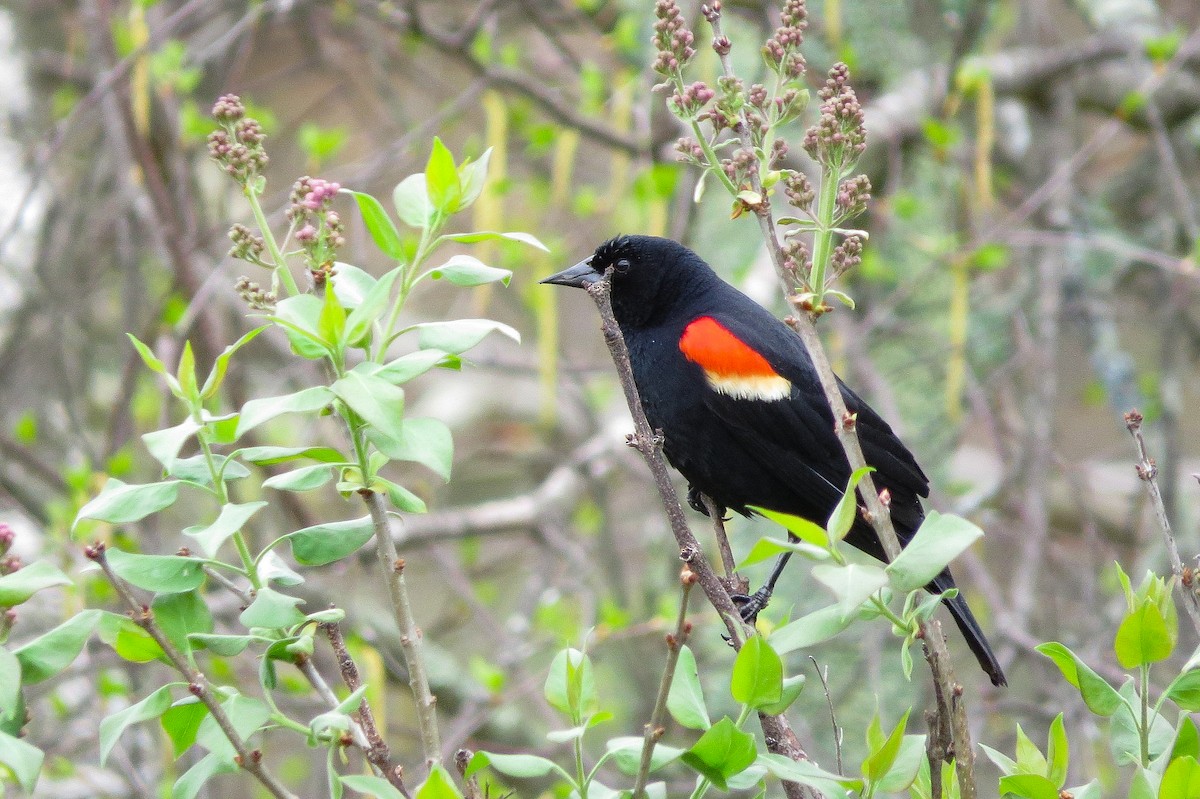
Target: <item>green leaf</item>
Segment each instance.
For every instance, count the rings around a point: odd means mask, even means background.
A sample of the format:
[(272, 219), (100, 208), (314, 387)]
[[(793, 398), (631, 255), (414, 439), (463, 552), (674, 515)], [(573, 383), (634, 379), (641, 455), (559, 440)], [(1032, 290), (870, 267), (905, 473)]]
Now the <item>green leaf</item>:
[(916, 778), (923, 763), (927, 763), (925, 748), (926, 735), (905, 735), (901, 742), (900, 748), (889, 771), (881, 776), (875, 784), (877, 793), (892, 794), (908, 790)]
[(399, 231), (379, 200), (368, 194), (355, 191), (348, 192), (355, 198), (367, 230), (375, 244), (383, 253), (394, 260), (404, 260), (404, 250)]
[(432, 269), (429, 273), (434, 280), (445, 279), (458, 286), (471, 287), (501, 281), (505, 287), (509, 285), (512, 275), (511, 270), (488, 266), (478, 259), (468, 255), (459, 254), (453, 256), (442, 266)]
[(230, 759), (224, 759), (214, 754), (208, 754), (202, 758), (177, 779), (171, 790), (171, 799), (194, 799), (212, 777), (225, 773), (233, 773), (239, 771), (240, 767)]
[(349, 788), (363, 794), (372, 796), (378, 799), (405, 799), (405, 796), (385, 779), (371, 775), (344, 775), (339, 777), (342, 784)]
[(1134, 668), (1160, 661), (1171, 656), (1174, 646), (1165, 620), (1159, 609), (1153, 602), (1145, 601), (1125, 617), (1119, 627), (1114, 640), (1114, 649), (1119, 663), (1125, 668)]
[(248, 332), (231, 345), (227, 346), (215, 360), (214, 364), (201, 390), (201, 399), (208, 399), (215, 395), (219, 389), (225, 377), (231, 356), (269, 327), (269, 325), (264, 325)]
[(73, 528), (83, 519), (92, 519), (117, 524), (122, 524), (138, 521), (173, 504), (177, 499), (180, 483), (177, 479), (157, 483), (128, 485), (115, 478), (110, 478), (98, 495), (80, 509), (75, 520)]
[(275, 313), (270, 319), (283, 327), (294, 352), (299, 356), (309, 359), (321, 359), (332, 352), (333, 342), (324, 339), (319, 332), (320, 319), (324, 306), (322, 300), (311, 294), (305, 293), (283, 299), (276, 304)]
[(254, 636), (221, 634), (194, 633), (187, 636), (194, 649), (206, 649), (221, 657), (232, 657), (238, 655), (256, 640)]
[[(15, 718), (18, 710), (22, 707), (22, 666), (17, 657), (5, 647), (0, 646), (0, 722)], [(20, 727), (24, 725), (24, 714), (18, 720)]]
[(182, 652), (190, 657), (192, 647), (187, 636), (192, 633), (210, 633), (213, 629), (213, 620), (207, 605), (196, 590), (184, 593), (160, 594), (153, 599), (151, 606), (156, 624), (171, 642)]
[(259, 465), (272, 465), (304, 458), (319, 461), (323, 463), (335, 463), (340, 464), (347, 461), (345, 456), (337, 450), (329, 447), (316, 446), (308, 447), (286, 447), (264, 446), (258, 447), (246, 448), (240, 451), (240, 457), (245, 461)]
[(477, 161), (466, 160), (458, 168), (459, 177), (462, 188), (462, 195), (459, 201), (452, 211), (457, 212), (465, 209), (473, 204), (477, 200), (485, 185), (492, 150), (490, 146)]
[[(606, 750), (611, 754), (611, 758), (622, 772), (628, 775), (636, 775), (640, 766), (643, 746), (645, 742), (644, 737), (624, 736), (611, 739), (606, 742)], [(651, 773), (667, 765), (680, 757), (685, 750), (660, 744), (654, 747), (651, 757), (649, 770)]]
[(375, 376), (360, 370), (355, 369), (348, 372), (331, 386), (331, 391), (359, 416), (388, 438), (399, 438), (401, 434), (404, 408), (404, 394), (403, 390)]
[(152, 456), (168, 469), (177, 457), (179, 452), (188, 439), (203, 427), (189, 417), (178, 425), (144, 434), (142, 438), (145, 446)]
[(430, 156), (427, 162), (425, 171), (426, 189), (430, 204), (438, 211), (447, 215), (457, 207), (462, 195), (462, 188), (453, 155), (437, 136), (435, 136)]
[(308, 491), (322, 486), (332, 478), (333, 468), (330, 464), (317, 464), (296, 469), (270, 477), (262, 483), (262, 487), (297, 492)]
[(775, 703), (765, 705), (759, 708), (759, 712), (769, 715), (781, 715), (788, 709), (801, 694), (806, 681), (804, 674), (784, 678), (780, 700)]
[(1167, 767), (1162, 777), (1158, 795), (1159, 799), (1200, 799), (1200, 765), (1195, 758), (1188, 756), (1173, 759)]
[(849, 532), (857, 516), (858, 511), (856, 489), (858, 484), (865, 475), (875, 470), (873, 467), (865, 466), (855, 470), (850, 477), (845, 491), (831, 514), (826, 526), (826, 530), (831, 541), (841, 541)]
[(258, 591), (254, 600), (238, 618), (247, 629), (256, 627), (272, 629), (290, 628), (304, 621), (304, 615), (295, 607), (304, 600), (277, 592), (273, 589), (264, 587)]
[[(803, 541), (796, 542), (779, 540), (765, 537), (759, 539), (752, 547), (750, 551), (741, 562), (737, 564), (737, 569), (742, 569), (773, 558), (785, 552), (794, 552), (816, 561), (827, 560), (830, 556), (827, 550)], [(819, 530), (818, 526), (812, 525)]]
[(738, 729), (728, 717), (724, 717), (707, 730), (693, 746), (681, 755), (680, 759), (710, 781), (721, 790), (726, 790), (729, 778), (743, 771), (756, 761), (755, 737)]
[(382, 489), (388, 496), (393, 505), (402, 512), (423, 514), (427, 512), (426, 503), (418, 496), (404, 487), (392, 481), (377, 477), (372, 485), (372, 489)]
[(824, 771), (810, 761), (794, 761), (784, 755), (764, 754), (757, 757), (757, 762), (767, 768), (770, 773), (779, 779), (809, 785), (820, 790), (826, 797), (843, 797), (848, 789), (852, 791), (861, 791), (863, 787), (862, 780), (849, 778)]
[(24, 603), (35, 593), (44, 589), (61, 585), (70, 585), (71, 581), (59, 568), (47, 561), (39, 560), (7, 575), (0, 576), (0, 607), (10, 608)]
[(520, 344), (520, 333), (511, 327), (496, 321), (485, 319), (462, 319), (460, 320), (424, 323), (413, 326), (418, 332), (418, 341), (420, 349), (437, 349), (452, 354), (460, 354), (474, 347), (490, 333), (498, 332)]
[(314, 386), (289, 394), (250, 400), (244, 405), (240, 413), (236, 436), (240, 438), (245, 433), (263, 423), (286, 413), (311, 413), (323, 409), (335, 399), (333, 392), (325, 386)]
[(381, 452), (394, 459), (419, 463), (429, 468), (445, 480), (449, 480), (453, 462), (453, 437), (446, 424), (435, 418), (404, 418), (399, 420), (399, 436), (391, 436), (381, 429), (378, 435), (367, 434)]
[(687, 728), (705, 730), (711, 725), (699, 678), (695, 657), (689, 647), (683, 645), (680, 649), (667, 699), (667, 708), (670, 714), (678, 723)]
[(127, 582), (149, 591), (169, 593), (189, 591), (198, 587), (204, 582), (205, 576), (203, 569), (204, 562), (200, 559), (175, 555), (160, 556), (130, 553), (110, 547), (105, 554), (114, 572)]
[(552, 761), (538, 756), (522, 754), (502, 754), (479, 751), (472, 758), (463, 776), (468, 779), (487, 765), (504, 775), (520, 778), (534, 778), (557, 772), (567, 776), (559, 766)]
[(178, 383), (173, 376), (169, 374), (163, 362), (158, 358), (154, 354), (150, 347), (142, 342), (132, 334), (126, 333), (132, 344), (139, 355), (148, 368), (157, 373), (166, 376), (173, 390), (178, 390)]
[(200, 725), (209, 713), (208, 708), (195, 697), (188, 695), (172, 706), (161, 715), (160, 722), (172, 743), (174, 757), (178, 758), (194, 744)]
[(322, 309), (318, 319), (317, 331), (320, 338), (331, 345), (342, 342), (346, 326), (346, 311), (340, 302), (335, 291), (325, 291), (322, 303)]
[(407, 177), (396, 186), (393, 192), (393, 201), (400, 219), (406, 224), (413, 228), (424, 229), (430, 225), (434, 211), (426, 187), (426, 178), (424, 174), (419, 173)]
[(339, 560), (356, 551), (374, 535), (374, 528), (370, 515), (356, 519), (320, 524), (299, 530), (287, 536), (296, 561), (302, 565), (315, 566), (325, 565)]
[(21, 666), (21, 681), (26, 685), (36, 684), (60, 673), (78, 656), (100, 621), (101, 612), (97, 610), (84, 610), (59, 625), (20, 647), (13, 653)]
[(1112, 716), (1124, 703), (1120, 694), (1089, 666), (1064, 645), (1055, 641), (1038, 645), (1037, 650), (1054, 662), (1065, 679), (1077, 688), (1088, 709), (1098, 716)]
[(370, 334), (375, 323), (389, 307), (393, 287), (402, 270), (401, 268), (396, 268), (382, 276), (365, 296), (360, 304), (348, 316), (345, 326), (345, 343), (350, 346), (358, 346), (370, 340)]
[(592, 664), (586, 654), (573, 648), (567, 648), (558, 652), (551, 664), (544, 688), (544, 695), (550, 705), (561, 712), (575, 724), (581, 724), (584, 718), (597, 712), (598, 706)]
[(1027, 799), (1060, 799), (1059, 790), (1047, 777), (1036, 774), (1016, 774), (1009, 776), (1002, 777), (999, 782), (999, 789), (1001, 796), (1013, 795)]
[(32, 793), (36, 785), (41, 769), (44, 756), (41, 750), (19, 738), (0, 732), (0, 764), (7, 767), (23, 790), (28, 793)]
[(463, 243), (473, 243), (490, 240), (508, 240), (523, 243), (548, 253), (550, 250), (541, 241), (531, 234), (520, 232), (475, 231), (466, 233), (447, 234), (443, 237), (448, 240)]
[(850, 620), (843, 617), (840, 606), (832, 605), (813, 612), (774, 630), (769, 637), (774, 650), (781, 655), (819, 643), (835, 636), (849, 625)]
[[(271, 718), (271, 708), (260, 700), (238, 694), (234, 694), (221, 703), (239, 737), (246, 740)], [(197, 743), (217, 757), (232, 762), (236, 754), (232, 744), (210, 714), (201, 722), (197, 735)]]
[(898, 557), (886, 567), (894, 588), (902, 594), (923, 587), (945, 568), (949, 563), (983, 535), (983, 531), (977, 526), (961, 517), (930, 511), (914, 536), (903, 549)]
[[(910, 711), (906, 711), (888, 736), (877, 749), (873, 747), (871, 753), (863, 763), (862, 772), (868, 782), (877, 782), (892, 769), (900, 749)], [(879, 723), (876, 716), (875, 724)]]
[(800, 517), (750, 505), (751, 510), (782, 526), (802, 541), (819, 548), (824, 551), (830, 547), (830, 542), (827, 531), (819, 525)]
[(1065, 784), (1068, 772), (1069, 750), (1069, 744), (1064, 725), (1063, 714), (1059, 713), (1051, 723), (1048, 735), (1046, 754), (1047, 766), (1046, 775), (1057, 788), (1061, 789)]
[(374, 375), (395, 385), (399, 385), (436, 367), (461, 368), (461, 358), (435, 349), (423, 349), (401, 356), (373, 372)]
[(153, 692), (140, 701), (103, 719), (99, 724), (100, 765), (104, 766), (110, 753), (124, 730), (133, 724), (160, 717), (172, 704), (171, 690), (184, 683), (170, 683)]
[(121, 657), (132, 662), (144, 663), (157, 659), (165, 660), (165, 654), (156, 641), (141, 627), (129, 617), (103, 611), (99, 628), (99, 637)]
[[(195, 539), (207, 557), (213, 558), (226, 540), (241, 530), (252, 516), (268, 504), (265, 500), (238, 504), (227, 504), (222, 507), (217, 519), (207, 526), (194, 526), (184, 529), (184, 534)], [(150, 590), (164, 590), (144, 586)]]
[(1200, 758), (1200, 734), (1193, 719), (1186, 712), (1181, 714), (1175, 738), (1171, 750), (1171, 759), (1187, 755)]
[(993, 764), (998, 768), (1002, 775), (1010, 775), (1018, 772), (1018, 766), (1017, 762), (1003, 753), (984, 744), (980, 743), (979, 747)]
[(849, 621), (864, 602), (888, 583), (887, 573), (881, 568), (873, 565), (853, 564), (841, 565), (824, 564), (813, 567), (812, 573), (815, 578), (829, 589), (837, 600), (843, 618)]
[(754, 709), (778, 702), (782, 695), (783, 665), (781, 659), (762, 636), (755, 635), (748, 638), (736, 657), (732, 671), (731, 682), (731, 694), (737, 702), (750, 705)]
[(195, 369), (195, 359), (193, 350), (189, 341), (185, 340), (176, 376), (178, 381), (182, 397), (190, 401), (200, 398)]

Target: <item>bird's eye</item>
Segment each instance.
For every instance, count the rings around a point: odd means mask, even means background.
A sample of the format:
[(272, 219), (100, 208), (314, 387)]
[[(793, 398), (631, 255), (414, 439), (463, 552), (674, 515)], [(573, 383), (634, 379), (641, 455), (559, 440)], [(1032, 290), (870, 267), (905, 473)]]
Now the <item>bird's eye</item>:
[(623, 275), (629, 271), (631, 267), (630, 261), (626, 259), (619, 259), (614, 265), (614, 270), (616, 274)]

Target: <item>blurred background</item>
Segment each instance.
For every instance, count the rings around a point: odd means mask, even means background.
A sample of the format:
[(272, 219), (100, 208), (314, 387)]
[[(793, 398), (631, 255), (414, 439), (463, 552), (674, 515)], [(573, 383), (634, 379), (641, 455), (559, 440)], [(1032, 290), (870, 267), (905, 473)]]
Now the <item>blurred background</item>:
[[(547, 664), (559, 646), (586, 644), (596, 664), (602, 701), (617, 714), (599, 737), (641, 733), (659, 678), (664, 636), (677, 603), (677, 552), (642, 462), (623, 442), (631, 427), (588, 297), (536, 284), (619, 232), (677, 237), (704, 256), (725, 278), (782, 314), (776, 282), (750, 218), (729, 221), (729, 201), (715, 189), (693, 203), (697, 173), (674, 162), (679, 128), (651, 87), (653, 4), (634, 0), (517, 0), (377, 2), (33, 1), (0, 3), (0, 108), (0, 520), (13, 526), (22, 558), (50, 557), (74, 575), (82, 563), (69, 523), (110, 474), (135, 483), (157, 478), (139, 435), (178, 420), (178, 411), (127, 342), (132, 331), (170, 363), (189, 338), (202, 365), (254, 324), (232, 286), (251, 267), (227, 258), (229, 224), (252, 221), (241, 194), (207, 157), (208, 109), (220, 93), (238, 92), (268, 133), (268, 213), (280, 225), (293, 180), (307, 173), (388, 199), (395, 183), (423, 167), (435, 133), (461, 158), (492, 148), (490, 184), (462, 228), (531, 231), (552, 253), (496, 244), (473, 254), (516, 272), (510, 287), (424, 289), (408, 306), (414, 320), (491, 316), (522, 331), (521, 345), (498, 337), (474, 351), (462, 373), (433, 372), (406, 386), (413, 414), (441, 417), (456, 433), (452, 481), (409, 464), (397, 477), (429, 502), (430, 514), (406, 518), (400, 546), (416, 590), (448, 748), (559, 752), (543, 735), (559, 723), (540, 695)], [(994, 691), (954, 635), (958, 678), (966, 684), (978, 739), (1011, 753), (1016, 720), (1038, 741), (1056, 710), (1065, 708), (1079, 782), (1109, 768), (1097, 725), (1036, 644), (1062, 640), (1119, 682), (1110, 642), (1124, 604), (1111, 562), (1134, 576), (1167, 569), (1160, 535), (1134, 470), (1135, 451), (1121, 414), (1139, 407), (1185, 561), (1197, 550), (1200, 320), (1196, 261), (1200, 213), (1200, 7), (1192, 0), (812, 0), (806, 51), (814, 91), (834, 60), (846, 60), (865, 108), (870, 141), (862, 165), (874, 185), (864, 262), (842, 285), (858, 302), (820, 321), (838, 373), (892, 422), (934, 481), (932, 506), (973, 518), (988, 537), (956, 564), (959, 582), (1006, 666), (1011, 688)], [(148, 691), (148, 678), (97, 644), (64, 675), (40, 687), (29, 736), (49, 753), (40, 796), (150, 796), (176, 772), (153, 724), (127, 734), (104, 769), (94, 746), (98, 719)], [(891, 630), (882, 622), (789, 659), (811, 682), (789, 717), (815, 760), (831, 767), (834, 739), (810, 654), (828, 672), (830, 701), (846, 721), (882, 712), (886, 726), (923, 697), (924, 677), (905, 683)], [(388, 737), (404, 763), (419, 762), (410, 701), (384, 594), (368, 559), (309, 574), (309, 608), (334, 600), (348, 609), (363, 667), (387, 692)], [(324, 378), (270, 332), (237, 355), (226, 402), (232, 405)], [(315, 521), (359, 516), (329, 487), (315, 494), (278, 493), (251, 533), (260, 544)], [(779, 22), (776, 4), (736, 0), (724, 9), (740, 75), (761, 75), (758, 48)], [(732, 704), (719, 678), (731, 657), (710, 611), (695, 600), (693, 642), (712, 705)], [(147, 552), (174, 552), (201, 510), (185, 508), (109, 534)], [(802, 563), (793, 565), (764, 620), (768, 625), (829, 603)], [(30, 636), (106, 593), (84, 578), (79, 594), (26, 606), (14, 637)], [(348, 200), (346, 260), (378, 274), (387, 268)], [(269, 751), (286, 779), (321, 786), (321, 753)], [(694, 77), (713, 83), (718, 69), (697, 4), (682, 2), (699, 40)], [(772, 526), (736, 518), (730, 528), (740, 555)], [(273, 426), (263, 442), (291, 445), (311, 429)], [(847, 762), (863, 752), (862, 728), (847, 730)], [(807, 170), (796, 126), (792, 167)], [(704, 543), (712, 540), (704, 518), (691, 514)], [(1181, 661), (1197, 643), (1183, 633)]]

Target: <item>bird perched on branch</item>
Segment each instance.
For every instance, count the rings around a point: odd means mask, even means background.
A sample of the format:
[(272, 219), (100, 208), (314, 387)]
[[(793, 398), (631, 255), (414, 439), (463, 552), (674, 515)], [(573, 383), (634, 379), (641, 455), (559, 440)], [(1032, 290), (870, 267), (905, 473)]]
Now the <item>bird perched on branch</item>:
[[(753, 505), (801, 517), (823, 526), (841, 497), (852, 471), (836, 435), (833, 416), (813, 365), (799, 337), (779, 319), (718, 277), (698, 255), (673, 240), (646, 236), (621, 236), (601, 244), (592, 256), (542, 282), (584, 288), (601, 279), (611, 267), (611, 305), (629, 352), (634, 378), (649, 424), (664, 434), (663, 454), (689, 482), (689, 505), (705, 513), (698, 494), (708, 495), (722, 513), (727, 509), (749, 516)], [(848, 411), (857, 415), (855, 427), (877, 486), (890, 492), (890, 515), (902, 545), (908, 544), (925, 517), (920, 499), (929, 495), (928, 480), (908, 449), (874, 410), (838, 380)], [(1002, 670), (963, 596), (943, 600), (984, 671), (995, 685), (1007, 684)], [(845, 540), (881, 561), (886, 555), (874, 529), (859, 515)], [(752, 619), (768, 598), (773, 581), (743, 606), (743, 615)], [(936, 595), (956, 586), (948, 568), (925, 587)]]

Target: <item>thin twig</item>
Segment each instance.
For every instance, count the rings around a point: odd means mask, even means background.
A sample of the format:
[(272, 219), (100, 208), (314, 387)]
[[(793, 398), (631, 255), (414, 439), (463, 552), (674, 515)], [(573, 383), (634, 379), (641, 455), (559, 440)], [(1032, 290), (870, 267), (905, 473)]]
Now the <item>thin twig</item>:
[(834, 740), (837, 769), (838, 774), (843, 774), (842, 750), (843, 732), (837, 721), (835, 709), (827, 680), (827, 669), (822, 669), (814, 656), (808, 655), (813, 665), (821, 682), (829, 710)]
[(719, 507), (713, 499), (707, 495), (700, 493), (699, 497), (713, 524), (714, 533), (725, 574), (725, 579), (729, 590), (745, 594), (746, 588), (738, 589), (736, 585), (738, 578), (735, 572), (736, 562), (734, 558), (725, 527), (723, 515), (724, 509)]
[[(363, 750), (366, 758), (384, 777), (406, 797), (411, 796), (404, 784), (402, 768), (392, 762), (389, 747), (380, 733), (368, 700), (364, 696), (358, 710), (353, 715), (361, 729), (363, 742), (356, 741)], [(319, 625), (325, 632), (336, 657), (343, 682), (352, 693), (362, 685), (357, 666), (348, 650), (339, 623), (329, 623)]]
[(418, 724), (426, 765), (430, 767), (441, 762), (441, 745), (436, 710), (436, 698), (431, 691), (421, 647), (422, 632), (417, 625), (403, 574), (405, 563), (398, 555), (379, 493), (366, 489), (359, 492), (369, 510), (375, 530), (376, 549), (379, 562), (386, 576), (394, 617), (400, 633), (401, 648), (416, 706)]
[(692, 626), (686, 619), (688, 601), (691, 589), (696, 581), (696, 576), (686, 564), (680, 575), (681, 597), (675, 632), (666, 636), (668, 654), (650, 721), (645, 725), (643, 748), (633, 791), (633, 799), (639, 799), (644, 796), (650, 770), (654, 748), (665, 732), (664, 724), (667, 711), (667, 703), (681, 648), (685, 644)]
[(106, 557), (106, 547), (102, 541), (85, 548), (85, 556), (97, 563), (118, 594), (130, 609), (133, 621), (150, 635), (162, 650), (173, 667), (187, 680), (190, 692), (201, 701), (235, 750), (237, 764), (252, 775), (277, 799), (298, 799), (262, 764), (262, 750), (251, 748), (240, 735), (215, 694), (214, 687), (198, 669), (192, 665), (155, 622), (153, 611), (134, 596), (128, 584), (114, 572)]
[(1200, 598), (1196, 593), (1194, 580), (1185, 579), (1185, 574), (1190, 574), (1192, 570), (1185, 571), (1157, 480), (1158, 471), (1154, 459), (1150, 457), (1141, 430), (1143, 415), (1135, 408), (1124, 415), (1125, 423), (1136, 444), (1139, 459), (1135, 466), (1138, 476), (1146, 486), (1166, 545), (1176, 583), (1176, 587), (1184, 598), (1184, 606), (1196, 629), (1200, 632)]

